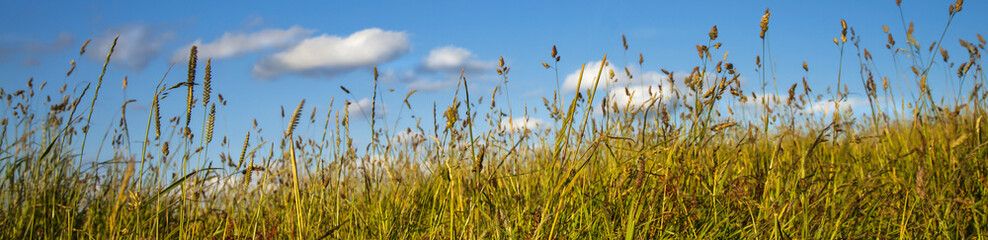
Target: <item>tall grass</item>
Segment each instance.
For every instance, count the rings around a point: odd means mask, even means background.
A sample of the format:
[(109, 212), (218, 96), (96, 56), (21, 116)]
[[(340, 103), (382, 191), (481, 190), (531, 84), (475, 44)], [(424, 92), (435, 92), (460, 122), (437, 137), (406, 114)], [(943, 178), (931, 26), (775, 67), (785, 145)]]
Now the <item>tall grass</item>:
[[(125, 118), (111, 132), (111, 156), (101, 156), (91, 165), (81, 164), (90, 119), (75, 115), (78, 109), (94, 111), (99, 82), (88, 106), (79, 104), (90, 87), (62, 86), (60, 99), (38, 100), (32, 79), (24, 90), (0, 90), (7, 107), (2, 111), (0, 148), (0, 238), (175, 239), (306, 239), (439, 238), (517, 239), (794, 238), (983, 238), (988, 230), (988, 175), (988, 135), (984, 134), (987, 91), (981, 56), (986, 40), (959, 40), (968, 55), (955, 63), (941, 46), (943, 35), (927, 51), (903, 20), (906, 42), (897, 44), (890, 32), (887, 49), (897, 71), (881, 76), (869, 50), (861, 47), (851, 25), (843, 20), (835, 41), (841, 52), (840, 74), (855, 59), (843, 56), (852, 43), (870, 114), (858, 115), (847, 108), (850, 80), (838, 77), (828, 99), (807, 86), (810, 67), (803, 63), (804, 78), (777, 95), (767, 89), (767, 72), (787, 69), (767, 69), (769, 10), (761, 18), (762, 53), (756, 62), (761, 81), (757, 93), (741, 87), (741, 73), (728, 58), (713, 63), (721, 53), (716, 25), (711, 29), (708, 43), (697, 46), (700, 63), (684, 77), (660, 68), (669, 77), (640, 91), (616, 85), (605, 54), (598, 68), (583, 67), (576, 93), (560, 91), (557, 66), (560, 58), (554, 45), (551, 50), (552, 64), (541, 65), (556, 72), (557, 92), (543, 106), (556, 124), (550, 129), (516, 127), (514, 113), (529, 115), (530, 107), (506, 112), (495, 104), (507, 90), (509, 64), (501, 59), (496, 69), (504, 82), (490, 94), (488, 108), (462, 75), (449, 105), (433, 104), (433, 124), (419, 122), (400, 131), (379, 124), (377, 72), (369, 121), (372, 142), (363, 149), (353, 144), (350, 120), (356, 96), (343, 86), (344, 109), (328, 109), (321, 129), (313, 107), (307, 124), (303, 98), (290, 116), (283, 139), (264, 139), (259, 128), (239, 130), (210, 149), (217, 110), (227, 105), (221, 94), (211, 105), (211, 81), (224, 81), (223, 76), (211, 76), (211, 60), (206, 62), (202, 97), (196, 100), (196, 48), (191, 49), (186, 82), (160, 84), (146, 93), (154, 96), (139, 157), (127, 147)], [(182, 89), (187, 92), (185, 113), (160, 112), (165, 95)], [(958, 91), (935, 96), (927, 83), (934, 80), (955, 83)], [(945, 80), (932, 76), (933, 65), (951, 69)], [(203, 120), (193, 125), (192, 110), (202, 100)], [(949, 21), (962, 10), (962, 0), (949, 7)], [(403, 108), (429, 108), (408, 103), (414, 91), (405, 95)], [(321, 133), (303, 134), (301, 130), (323, 129)]]

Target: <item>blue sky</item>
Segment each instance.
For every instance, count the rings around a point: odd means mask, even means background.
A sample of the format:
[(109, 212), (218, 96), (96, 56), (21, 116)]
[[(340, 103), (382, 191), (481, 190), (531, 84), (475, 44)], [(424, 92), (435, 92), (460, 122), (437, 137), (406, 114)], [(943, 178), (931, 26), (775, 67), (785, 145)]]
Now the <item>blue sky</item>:
[[(48, 80), (51, 94), (64, 82), (72, 86), (95, 81), (113, 35), (122, 35), (105, 80), (93, 122), (108, 123), (119, 117), (119, 106), (127, 99), (138, 100), (127, 113), (133, 129), (145, 122), (152, 93), (171, 63), (179, 62), (165, 79), (165, 85), (185, 80), (185, 59), (181, 59), (192, 43), (200, 46), (200, 80), (206, 57), (213, 57), (213, 92), (223, 94), (229, 104), (219, 109), (217, 134), (239, 137), (249, 130), (255, 117), (269, 139), (277, 138), (286, 124), (279, 116), (283, 105), (289, 113), (301, 99), (307, 99), (305, 117), (314, 105), (323, 117), (333, 96), (338, 111), (345, 99), (357, 102), (372, 97), (372, 68), (377, 65), (382, 74), (381, 88), (386, 122), (393, 124), (407, 91), (418, 90), (410, 99), (412, 110), (402, 110), (400, 129), (411, 125), (410, 115), (421, 115), (430, 125), (433, 101), (442, 108), (450, 101), (459, 69), (466, 67), (473, 96), (488, 96), (499, 82), (493, 66), (502, 55), (510, 69), (507, 97), (517, 110), (525, 106), (541, 109), (533, 118), (544, 118), (541, 96), (550, 97), (556, 86), (554, 71), (542, 68), (541, 62), (550, 62), (549, 51), (556, 44), (562, 59), (558, 66), (561, 82), (585, 63), (594, 63), (607, 53), (612, 66), (637, 66), (639, 52), (644, 55), (644, 66), (635, 69), (642, 76), (664, 68), (685, 74), (699, 63), (694, 45), (707, 44), (710, 27), (717, 24), (723, 47), (713, 55), (716, 61), (726, 50), (744, 78), (750, 79), (746, 89), (756, 89), (754, 57), (762, 52), (758, 21), (767, 7), (772, 11), (768, 40), (772, 66), (782, 89), (803, 77), (802, 62), (808, 62), (810, 86), (819, 93), (835, 83), (839, 53), (831, 39), (840, 35), (840, 19), (845, 19), (861, 38), (862, 47), (870, 49), (882, 74), (894, 73), (882, 26), (887, 24), (902, 46), (905, 41), (899, 11), (893, 0), (883, 1), (507, 1), (476, 3), (461, 1), (364, 1), (287, 3), (264, 1), (214, 2), (188, 1), (147, 2), (143, 1), (10, 1), (0, 4), (0, 87), (19, 90), (31, 76), (37, 84)], [(968, 1), (944, 37), (945, 46), (958, 64), (968, 55), (956, 42), (959, 37), (976, 43), (975, 33), (988, 34), (988, 1)], [(906, 23), (914, 20), (917, 40), (925, 49), (943, 31), (951, 1), (906, 1), (902, 3)], [(844, 73), (851, 91), (863, 97), (852, 48), (847, 50)], [(174, 96), (163, 101), (165, 117), (181, 114), (185, 99)], [(930, 81), (935, 89), (947, 91), (942, 77), (954, 72), (937, 63)], [(63, 77), (73, 59), (79, 63), (71, 78)], [(78, 55), (80, 45), (87, 39), (94, 39), (83, 56)], [(355, 132), (366, 131), (366, 119), (354, 121)], [(629, 51), (623, 51), (621, 35), (627, 35)], [(317, 127), (303, 124), (303, 129), (313, 136)], [(351, 89), (356, 99), (340, 91), (340, 85)], [(130, 82), (126, 91), (119, 86), (125, 75)]]

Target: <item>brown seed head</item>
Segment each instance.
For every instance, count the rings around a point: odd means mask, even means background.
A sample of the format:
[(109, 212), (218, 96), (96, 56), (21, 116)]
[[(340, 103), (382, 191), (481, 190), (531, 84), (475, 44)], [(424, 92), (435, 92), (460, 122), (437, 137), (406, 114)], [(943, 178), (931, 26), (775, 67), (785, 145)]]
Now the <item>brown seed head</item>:
[(159, 98), (156, 93), (154, 100), (152, 101), (153, 119), (154, 119), (155, 131), (156, 139), (160, 138), (161, 132), (161, 120), (160, 113)]
[(628, 46), (625, 35), (623, 33), (622, 36), (622, 40), (623, 46), (625, 50), (628, 50), (629, 47)]
[(804, 61), (802, 65), (802, 67), (804, 70), (805, 71), (809, 72), (808, 71), (808, 66), (806, 62)]
[(302, 99), (297, 107), (291, 116), (290, 120), (289, 125), (285, 132), (285, 137), (291, 137), (296, 126), (298, 125), (299, 121), (299, 117), (300, 115), (306, 99)]
[(211, 96), (211, 58), (208, 58), (206, 64), (203, 85), (203, 96), (202, 101), (203, 107), (206, 107), (210, 100)]
[(163, 143), (161, 148), (161, 152), (165, 158), (166, 157), (169, 155), (169, 141), (168, 143), (167, 141)]
[(711, 41), (716, 40), (716, 39), (718, 36), (718, 30), (716, 25), (714, 25), (710, 31), (709, 36)]
[(79, 54), (81, 55), (85, 53), (85, 50), (87, 46), (91, 41), (91, 39), (87, 39), (81, 47), (80, 52)]
[(193, 45), (190, 50), (189, 60), (188, 65), (188, 75), (187, 82), (194, 82), (196, 70), (197, 60), (197, 46)]
[(66, 77), (68, 77), (73, 72), (75, 67), (76, 67), (76, 63), (75, 60), (71, 60), (70, 63), (71, 67), (69, 71), (66, 73)]
[(211, 105), (209, 113), (206, 124), (206, 134), (205, 139), (206, 143), (210, 143), (212, 139), (214, 126), (215, 116), (215, 103)]
[(939, 48), (944, 62), (947, 62), (949, 58), (948, 52), (942, 47)]
[(541, 63), (542, 65), (545, 69), (549, 69), (550, 67), (547, 63), (543, 62)]
[(765, 13), (761, 19), (760, 28), (761, 26), (760, 38), (764, 39), (765, 37), (765, 33), (767, 32), (768, 28), (769, 18), (771, 14), (771, 13), (767, 7)]
[(557, 56), (557, 52), (558, 54), (556, 47), (556, 45), (553, 45), (550, 56), (553, 58), (556, 58)]

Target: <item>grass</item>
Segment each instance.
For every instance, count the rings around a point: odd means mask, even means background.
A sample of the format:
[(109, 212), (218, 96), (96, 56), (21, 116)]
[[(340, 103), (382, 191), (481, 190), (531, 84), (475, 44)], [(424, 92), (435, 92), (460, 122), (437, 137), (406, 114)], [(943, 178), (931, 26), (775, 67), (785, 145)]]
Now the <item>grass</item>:
[[(720, 47), (715, 26), (706, 45), (696, 45), (701, 63), (676, 84), (671, 77), (651, 87), (644, 101), (631, 101), (633, 95), (646, 93), (611, 84), (616, 74), (602, 66), (582, 69), (580, 85), (590, 87), (569, 95), (558, 90), (544, 107), (556, 124), (550, 129), (510, 129), (515, 114), (530, 115), (495, 106), (507, 90), (509, 67), (501, 60), (497, 69), (502, 81), (484, 104), (462, 77), (451, 103), (443, 109), (434, 104), (432, 127), (419, 122), (405, 131), (389, 132), (371, 110), (372, 141), (365, 149), (355, 145), (350, 131), (351, 101), (344, 108), (327, 110), (321, 133), (301, 134), (298, 129), (320, 129), (315, 108), (306, 123), (303, 99), (294, 111), (282, 139), (264, 139), (256, 127), (211, 145), (216, 108), (226, 106), (221, 95), (209, 108), (211, 68), (207, 60), (201, 99), (195, 97), (196, 49), (190, 50), (188, 80), (169, 86), (163, 82), (148, 94), (154, 97), (140, 152), (134, 153), (125, 140), (126, 118), (109, 133), (110, 141), (87, 141), (91, 144), (109, 144), (110, 157), (96, 153), (99, 161), (82, 164), (90, 118), (77, 115), (77, 110), (93, 112), (100, 85), (87, 97), (89, 87), (62, 86), (60, 102), (40, 101), (32, 80), (24, 90), (0, 91), (8, 107), (2, 111), (0, 153), (0, 239), (72, 238), (99, 239), (423, 239), (476, 238), (483, 239), (828, 238), (982, 238), (988, 235), (988, 206), (984, 196), (988, 191), (988, 138), (986, 134), (984, 74), (981, 55), (986, 40), (959, 40), (969, 55), (955, 65), (941, 47), (923, 48), (909, 29), (897, 44), (889, 33), (888, 51), (898, 72), (879, 76), (869, 50), (859, 47), (854, 31), (842, 20), (841, 34), (834, 40), (841, 52), (841, 73), (854, 59), (844, 57), (845, 50), (857, 51), (860, 79), (871, 114), (858, 115), (839, 106), (849, 102), (847, 84), (854, 78), (840, 79), (826, 97), (807, 87), (805, 78), (789, 87), (787, 95), (775, 96), (765, 89), (769, 81), (766, 50), (757, 61), (761, 92), (752, 94), (741, 89), (740, 72), (726, 59), (713, 63)], [(927, 83), (934, 65), (957, 70), (936, 81), (957, 82), (958, 92), (934, 97)], [(163, 95), (183, 90), (188, 94), (185, 113), (160, 113)], [(761, 39), (770, 38), (768, 9), (761, 19)], [(551, 64), (541, 64), (555, 72), (560, 58), (553, 46)], [(202, 121), (191, 117), (197, 101), (203, 101)], [(963, 9), (960, 0), (949, 8), (950, 20)], [(820, 107), (838, 110), (822, 114), (806, 110)], [(416, 107), (407, 102), (414, 92), (407, 93), (402, 109)], [(378, 100), (376, 68), (373, 104)], [(242, 145), (229, 146), (246, 134)], [(343, 93), (355, 100), (355, 96), (341, 86)], [(163, 123), (160, 115), (176, 116)], [(607, 93), (624, 92), (625, 98)]]

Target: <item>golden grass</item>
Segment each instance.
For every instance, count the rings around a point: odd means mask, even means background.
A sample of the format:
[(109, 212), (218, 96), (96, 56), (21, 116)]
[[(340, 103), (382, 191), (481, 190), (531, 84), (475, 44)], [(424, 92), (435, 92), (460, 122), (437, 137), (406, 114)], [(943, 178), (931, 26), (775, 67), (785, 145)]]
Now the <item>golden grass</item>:
[[(984, 131), (986, 99), (981, 53), (986, 40), (959, 40), (968, 57), (950, 57), (941, 37), (929, 48), (919, 44), (910, 24), (902, 23), (907, 45), (897, 45), (889, 32), (886, 48), (899, 72), (881, 75), (870, 50), (856, 46), (857, 35), (843, 19), (837, 44), (844, 64), (843, 51), (857, 51), (862, 93), (849, 92), (847, 79), (839, 79), (831, 91), (814, 93), (807, 83), (812, 80), (807, 62), (802, 62), (803, 78), (797, 81), (782, 80), (782, 89), (769, 90), (767, 73), (772, 65), (766, 47), (770, 12), (766, 9), (759, 26), (764, 51), (755, 59), (761, 86), (741, 86), (741, 72), (721, 47), (717, 25), (710, 28), (708, 43), (696, 45), (700, 63), (685, 76), (659, 68), (669, 79), (637, 89), (614, 84), (616, 67), (603, 56), (599, 69), (580, 69), (576, 93), (559, 93), (559, 53), (554, 45), (542, 67), (556, 72), (557, 92), (539, 109), (523, 106), (520, 117), (542, 109), (554, 126), (517, 131), (511, 106), (497, 108), (495, 102), (506, 95), (509, 67), (502, 56), (495, 70), (502, 79), (488, 97), (472, 98), (468, 82), (462, 75), (449, 105), (433, 104), (433, 122), (403, 123), (402, 109), (412, 111), (415, 90), (407, 92), (397, 115), (379, 116), (377, 104), (392, 91), (378, 91), (379, 72), (374, 68), (374, 93), (361, 93), (339, 86), (347, 100), (342, 111), (327, 109), (321, 134), (300, 132), (319, 119), (314, 106), (304, 122), (304, 98), (290, 115), (281, 141), (265, 139), (255, 119), (253, 129), (234, 129), (244, 135), (243, 144), (231, 151), (227, 136), (212, 144), (218, 108), (227, 106), (221, 94), (211, 103), (213, 76), (210, 58), (205, 64), (202, 96), (195, 100), (196, 47), (190, 49), (188, 79), (178, 83), (160, 83), (155, 87), (139, 161), (123, 140), (127, 122), (109, 131), (112, 154), (91, 165), (80, 163), (90, 122), (74, 114), (79, 107), (94, 109), (105, 65), (89, 106), (79, 106), (89, 86), (79, 92), (59, 90), (64, 98), (37, 102), (33, 92), (43, 90), (48, 82), (36, 86), (31, 79), (25, 90), (0, 91), (8, 107), (0, 114), (0, 238), (21, 239), (60, 238), (123, 239), (513, 239), (812, 238), (848, 239), (867, 238), (979, 238), (988, 230), (988, 207), (984, 196), (988, 191), (988, 136)], [(372, 130), (369, 145), (357, 147), (350, 130), (351, 108), (358, 95), (372, 95), (371, 112), (367, 118)], [(161, 112), (165, 93), (186, 86), (186, 112)], [(946, 100), (936, 101), (926, 81), (956, 81), (960, 89), (936, 96)], [(845, 107), (850, 96), (865, 98), (870, 115)], [(192, 125), (191, 110), (202, 100), (203, 120)], [(963, 8), (960, 0), (949, 6), (950, 20)], [(917, 53), (924, 53), (924, 62), (904, 59)], [(626, 79), (643, 78), (625, 67)], [(395, 122), (390, 128), (378, 124), (391, 116)], [(622, 48), (629, 50), (627, 38), (622, 34)], [(193, 130), (202, 132), (198, 141), (191, 136)], [(599, 87), (606, 66), (608, 80)], [(241, 116), (234, 121), (250, 121), (252, 116)], [(583, 78), (597, 71), (595, 79)], [(76, 66), (70, 62), (69, 77)]]

